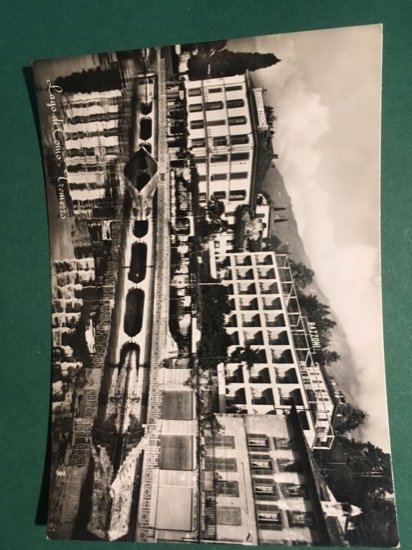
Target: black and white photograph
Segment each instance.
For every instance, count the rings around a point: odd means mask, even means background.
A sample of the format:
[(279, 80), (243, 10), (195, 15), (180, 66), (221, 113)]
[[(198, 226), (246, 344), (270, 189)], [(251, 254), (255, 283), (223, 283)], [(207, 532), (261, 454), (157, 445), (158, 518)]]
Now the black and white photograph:
[(33, 66), (42, 139), (50, 234), (52, 309), (51, 466), (47, 537), (53, 539), (286, 546), (395, 547), (399, 545), (390, 449), (385, 377), (381, 288), (380, 213), (382, 30), (381, 24), (178, 45), (36, 61)]

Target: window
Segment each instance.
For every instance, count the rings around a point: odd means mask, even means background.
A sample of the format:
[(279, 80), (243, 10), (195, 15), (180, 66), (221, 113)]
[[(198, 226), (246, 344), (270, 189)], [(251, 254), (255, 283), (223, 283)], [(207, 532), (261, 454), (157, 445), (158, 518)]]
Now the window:
[(206, 145), (206, 141), (204, 138), (201, 138), (197, 139), (193, 139), (191, 143), (193, 147), (205, 147)]
[(210, 457), (206, 457), (205, 462), (205, 470), (217, 470), (237, 472), (237, 463), (236, 458), (228, 457), (217, 457), (214, 459)]
[(214, 137), (213, 140), (213, 145), (216, 146), (226, 146), (227, 144), (227, 138), (224, 136), (220, 136), (222, 137)]
[(199, 202), (206, 202), (206, 193), (205, 193), (201, 192), (203, 193), (199, 193)]
[(268, 451), (269, 449), (269, 445), (267, 436), (264, 434), (248, 434), (247, 436), (248, 442), (248, 446), (250, 451)]
[(205, 164), (206, 162), (206, 158), (204, 157), (196, 157), (193, 159), (194, 161), (197, 165), (201, 164)]
[(199, 175), (198, 178), (199, 182), (205, 182), (206, 180), (206, 175), (202, 174), (203, 175)]
[(192, 88), (188, 90), (188, 95), (191, 97), (200, 96), (201, 94), (201, 89), (199, 88)]
[(208, 91), (210, 93), (219, 93), (223, 90), (222, 89), (221, 87), (216, 87), (212, 88), (209, 88)]
[(244, 100), (242, 99), (235, 99), (231, 100), (228, 100), (227, 103), (227, 108), (240, 108), (244, 106)]
[(250, 457), (250, 463), (252, 471), (252, 474), (264, 474), (273, 473), (273, 467), (272, 462), (269, 455), (255, 455), (251, 454)]
[(216, 200), (225, 200), (226, 198), (226, 192), (224, 191), (218, 191), (214, 193), (214, 196)]
[(210, 181), (223, 181), (227, 179), (227, 174), (225, 173), (219, 173), (217, 174), (212, 174), (210, 179), (212, 180)]
[(246, 198), (246, 191), (244, 190), (237, 190), (233, 191), (230, 191), (230, 200), (234, 201), (245, 200)]
[(272, 505), (258, 504), (256, 507), (256, 514), (258, 523), (258, 527), (262, 529), (276, 529), (274, 530), (282, 529), (282, 514), (277, 505)]
[(227, 162), (228, 160), (228, 155), (224, 154), (220, 154), (222, 155), (213, 155), (211, 158), (211, 163), (218, 163)]
[(223, 109), (223, 102), (221, 101), (215, 101), (213, 102), (206, 102), (205, 107), (207, 111)]
[(225, 125), (227, 121), (219, 119), (221, 120), (211, 120), (207, 121), (207, 125), (210, 127), (215, 126)]
[(217, 495), (221, 495), (234, 496), (236, 497), (239, 496), (239, 486), (237, 481), (231, 481), (219, 480), (217, 481), (216, 482), (216, 489)]
[(245, 144), (249, 143), (249, 136), (247, 135), (233, 135), (231, 136), (230, 137), (230, 144), (233, 145), (238, 145)]
[(228, 122), (229, 120), (229, 125), (241, 125), (246, 124), (246, 117), (244, 116), (236, 116), (234, 117), (229, 117)]
[(253, 487), (254, 493), (256, 500), (263, 501), (269, 501), (278, 500), (278, 493), (277, 488), (273, 479), (271, 478), (253, 478)]
[(231, 173), (231, 179), (235, 179), (233, 180), (239, 179), (243, 179), (247, 178), (248, 174), (248, 172), (235, 172)]
[(294, 439), (276, 437), (272, 439), (274, 440), (273, 441), (276, 449), (281, 450), (292, 450), (296, 449), (296, 445)]
[(250, 156), (249, 152), (240, 152), (238, 153), (232, 153), (231, 158), (232, 161), (244, 161), (249, 159), (250, 157)]
[(234, 436), (228, 435), (216, 434), (214, 438), (207, 436), (205, 438), (205, 445), (208, 446), (212, 446), (235, 449), (235, 440)]
[(237, 91), (242, 90), (242, 86), (240, 85), (233, 85), (229, 86), (225, 86), (227, 87), (225, 88), (227, 92), (232, 91)]
[(288, 511), (287, 513), (290, 527), (314, 527), (314, 522), (312, 513), (308, 512), (294, 511)]
[(280, 458), (282, 459), (277, 459), (277, 464), (280, 472), (302, 472), (302, 465), (300, 461), (299, 460), (295, 460), (292, 458)]
[(189, 112), (201, 112), (202, 110), (202, 104), (198, 103), (199, 104), (193, 104), (189, 105)]
[(224, 525), (241, 525), (241, 510), (239, 507), (223, 506), (217, 506), (216, 513), (216, 518), (217, 524)]
[(202, 120), (193, 120), (195, 121), (191, 121), (190, 126), (191, 129), (200, 129), (204, 128), (204, 121)]
[(293, 497), (300, 498), (307, 498), (307, 491), (305, 486), (303, 485), (291, 483), (281, 483), (280, 486), (281, 491), (283, 495), (287, 498)]

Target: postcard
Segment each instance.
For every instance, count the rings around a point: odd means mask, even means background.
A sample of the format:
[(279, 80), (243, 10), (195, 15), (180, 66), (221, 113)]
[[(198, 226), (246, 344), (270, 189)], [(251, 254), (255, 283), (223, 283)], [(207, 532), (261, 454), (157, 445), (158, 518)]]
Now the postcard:
[(383, 348), (380, 261), (381, 24), (134, 50), (33, 62), (41, 126), (50, 228), (52, 304), (52, 462), (47, 537), (54, 539), (245, 544), (251, 546), (398, 546), (398, 537), (389, 440)]

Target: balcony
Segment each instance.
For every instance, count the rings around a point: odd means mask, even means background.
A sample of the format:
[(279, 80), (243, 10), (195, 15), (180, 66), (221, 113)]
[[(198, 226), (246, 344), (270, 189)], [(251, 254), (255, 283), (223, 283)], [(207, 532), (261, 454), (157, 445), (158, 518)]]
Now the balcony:
[(244, 332), (244, 340), (246, 345), (263, 345), (264, 341), (263, 340), (263, 335), (262, 331), (259, 331), (254, 333), (252, 332)]
[(268, 254), (269, 255), (262, 256), (258, 256), (256, 260), (257, 264), (260, 265), (273, 265), (273, 259), (272, 255)]
[(298, 379), (296, 370), (294, 368), (290, 368), (281, 372), (280, 373), (280, 369), (277, 370), (277, 375), (276, 379), (279, 384), (296, 384), (298, 383)]
[(263, 302), (263, 308), (266, 310), (282, 310), (282, 306), (280, 298), (271, 299), (267, 299), (265, 298)]
[(226, 382), (227, 384), (238, 383), (244, 383), (243, 369), (241, 365), (239, 365), (239, 366), (229, 373), (226, 377)]
[(246, 395), (245, 390), (244, 388), (240, 388), (235, 391), (233, 395), (227, 395), (226, 398), (226, 406), (228, 407), (239, 404), (244, 405), (246, 404)]
[(302, 395), (300, 389), (294, 389), (294, 390), (287, 394), (282, 393), (281, 391), (279, 392), (280, 398), (280, 404), (284, 406), (290, 406), (294, 405), (296, 406), (300, 406), (304, 405)]
[(252, 398), (252, 404), (255, 405), (274, 405), (274, 401), (273, 392), (271, 388), (268, 388), (260, 392), (254, 392), (254, 394)]
[(233, 314), (229, 316), (225, 322), (225, 326), (230, 327), (237, 327), (238, 325), (237, 318), (236, 314)]
[(257, 298), (253, 298), (253, 299), (247, 301), (243, 299), (241, 300), (240, 305), (240, 309), (243, 311), (258, 311), (259, 307)]
[(235, 257), (235, 261), (237, 266), (250, 266), (252, 265), (252, 261), (250, 255), (246, 255), (248, 256), (237, 256)]
[(239, 268), (241, 269), (236, 269), (236, 276), (238, 280), (253, 280), (254, 278), (254, 273), (252, 269), (243, 269)]
[(256, 384), (268, 384), (271, 382), (270, 378), (269, 369), (266, 367), (257, 372), (254, 369), (254, 371), (250, 373), (249, 379), (249, 383)]
[(252, 283), (252, 284), (239, 283), (238, 286), (238, 292), (241, 294), (252, 294), (250, 295), (256, 294), (256, 285)]
[(266, 315), (266, 325), (269, 327), (285, 327), (285, 319), (283, 314), (279, 314), (275, 316), (271, 315), (273, 316)]
[(279, 294), (279, 292), (277, 284), (275, 283), (270, 284), (266, 283), (260, 283), (259, 287), (260, 289), (260, 293), (263, 294)]
[(276, 274), (274, 268), (270, 268), (262, 269), (264, 268), (259, 268), (258, 271), (258, 278), (261, 280), (265, 279), (274, 280), (276, 279)]
[(282, 353), (278, 354), (275, 350), (272, 350), (272, 362), (275, 363), (279, 364), (284, 363), (293, 364), (294, 362), (292, 354), (290, 349), (285, 349)]
[(252, 316), (250, 315), (242, 315), (242, 326), (245, 327), (261, 327), (261, 323), (260, 316), (259, 314), (256, 314)]

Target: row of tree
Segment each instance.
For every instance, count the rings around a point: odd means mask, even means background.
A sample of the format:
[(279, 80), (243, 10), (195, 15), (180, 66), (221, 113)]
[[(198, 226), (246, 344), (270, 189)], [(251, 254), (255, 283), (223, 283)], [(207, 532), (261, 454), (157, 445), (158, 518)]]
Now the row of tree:
[(352, 440), (347, 437), (338, 435), (331, 450), (325, 451), (315, 451), (315, 458), (327, 482), (335, 497), (341, 502), (353, 504), (361, 508), (362, 513), (353, 519), (356, 529), (348, 533), (349, 541), (354, 545), (369, 546), (396, 546), (398, 541), (396, 522), (396, 513), (393, 498), (393, 487), (390, 455), (371, 443)]

